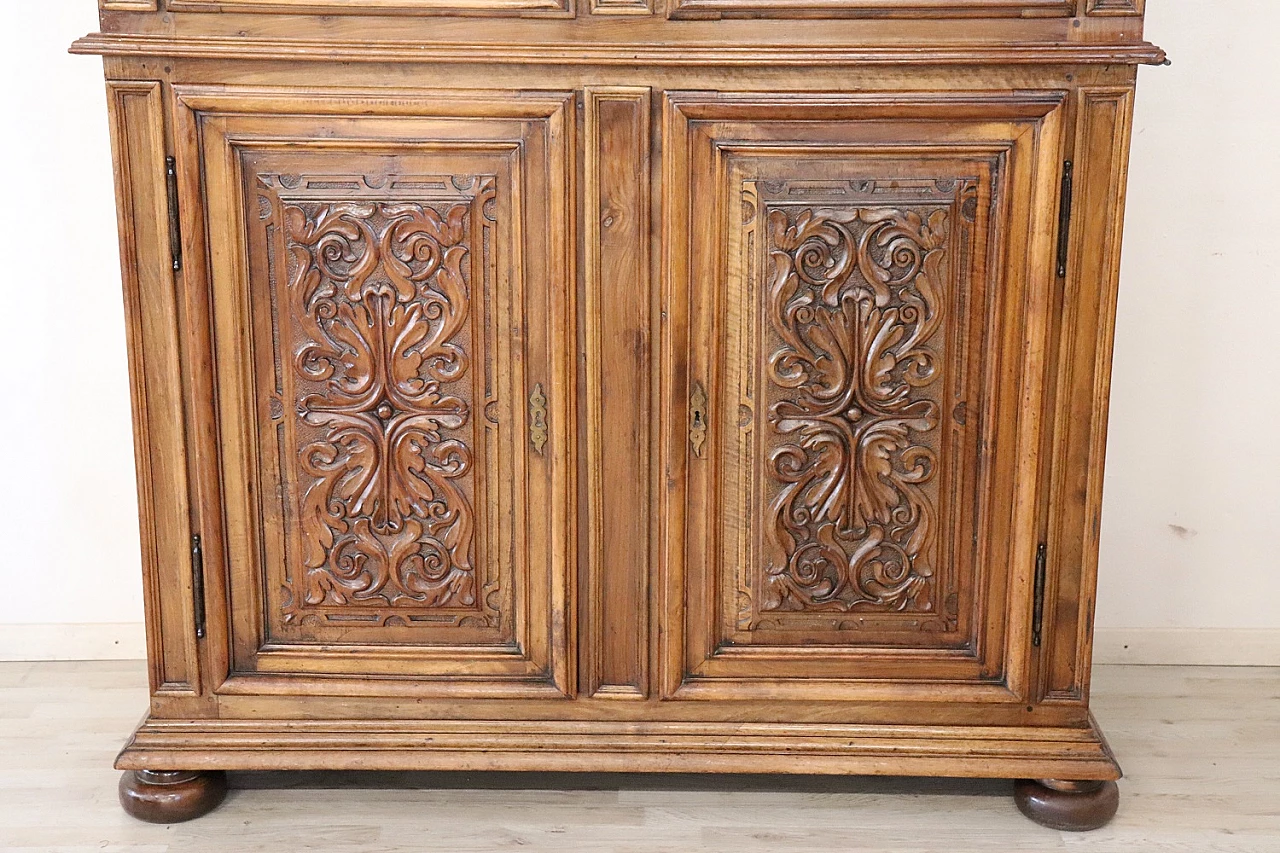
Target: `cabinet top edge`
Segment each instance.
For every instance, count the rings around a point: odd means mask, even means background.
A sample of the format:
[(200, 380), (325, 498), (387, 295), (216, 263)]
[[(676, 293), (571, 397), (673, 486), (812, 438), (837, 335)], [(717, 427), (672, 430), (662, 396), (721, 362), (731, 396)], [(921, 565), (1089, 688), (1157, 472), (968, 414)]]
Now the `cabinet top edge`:
[(888, 65), (1061, 65), (1084, 64), (1159, 65), (1167, 63), (1165, 51), (1146, 41), (1122, 43), (1069, 43), (1056, 42), (848, 44), (746, 43), (688, 41), (668, 44), (600, 41), (354, 41), (209, 35), (183, 36), (97, 32), (76, 40), (69, 50), (72, 54), (124, 57), (306, 61), (352, 63), (409, 62), (470, 64), (720, 66), (790, 65), (795, 66)]

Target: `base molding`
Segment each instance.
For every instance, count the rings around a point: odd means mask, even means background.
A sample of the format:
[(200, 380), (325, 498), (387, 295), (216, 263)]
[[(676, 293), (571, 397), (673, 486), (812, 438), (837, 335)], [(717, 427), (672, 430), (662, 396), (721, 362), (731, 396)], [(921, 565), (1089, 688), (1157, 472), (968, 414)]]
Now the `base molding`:
[(1095, 722), (1087, 728), (851, 725), (847, 724), (491, 721), (247, 720), (145, 720), (117, 759), (117, 769), (256, 770), (298, 769), (772, 773), (1110, 780), (1120, 778), (1119, 768)]

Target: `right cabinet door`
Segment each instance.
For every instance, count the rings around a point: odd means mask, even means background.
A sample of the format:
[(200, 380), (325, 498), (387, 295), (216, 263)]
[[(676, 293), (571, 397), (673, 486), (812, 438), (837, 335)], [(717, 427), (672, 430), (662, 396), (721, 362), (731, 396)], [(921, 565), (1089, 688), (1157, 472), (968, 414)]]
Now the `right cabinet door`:
[(664, 569), (663, 690), (668, 699), (910, 700), (1025, 703), (1028, 693), (1043, 399), (1061, 162), (1060, 119), (1063, 93), (895, 96), (668, 94), (665, 109), (666, 194), (664, 430), (670, 500)]

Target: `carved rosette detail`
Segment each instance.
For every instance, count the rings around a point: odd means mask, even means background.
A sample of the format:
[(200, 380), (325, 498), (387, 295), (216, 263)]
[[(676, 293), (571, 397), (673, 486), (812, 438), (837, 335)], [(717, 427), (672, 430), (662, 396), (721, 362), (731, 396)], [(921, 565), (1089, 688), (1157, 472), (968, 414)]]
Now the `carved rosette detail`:
[(300, 515), (302, 579), (286, 603), (285, 622), (297, 619), (299, 606), (365, 605), (422, 608), (475, 608), (478, 594), (473, 551), (475, 517), (466, 486), (473, 464), (469, 427), (472, 416), (463, 388), (471, 364), (460, 338), (467, 326), (470, 305), (468, 261), (471, 218), (494, 193), (492, 181), (485, 181), (477, 200), (430, 203), (371, 201), (285, 201), (283, 208), (284, 246), (289, 258), (288, 315), (294, 328), (289, 345), (299, 437)]
[(937, 350), (943, 318), (944, 269), (951, 214), (947, 205), (839, 207), (767, 207), (764, 312), (773, 345), (765, 373), (769, 388), (768, 429), (777, 442), (768, 442), (766, 476), (772, 480), (764, 537), (764, 575), (758, 605), (759, 612), (929, 612), (932, 608), (933, 557), (938, 527), (935, 490), (929, 486), (937, 474), (940, 413), (937, 391), (929, 392), (941, 373)]

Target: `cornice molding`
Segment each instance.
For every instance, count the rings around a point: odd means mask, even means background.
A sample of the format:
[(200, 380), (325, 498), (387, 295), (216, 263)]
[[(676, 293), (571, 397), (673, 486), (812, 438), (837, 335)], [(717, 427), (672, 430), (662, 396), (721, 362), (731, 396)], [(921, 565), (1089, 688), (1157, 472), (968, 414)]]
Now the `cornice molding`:
[(211, 36), (188, 37), (93, 33), (73, 43), (71, 53), (107, 56), (377, 63), (404, 62), (479, 64), (496, 62), (565, 65), (747, 66), (770, 65), (808, 66), (883, 65), (1030, 65), (1089, 64), (1158, 65), (1165, 62), (1165, 51), (1147, 42), (1121, 44), (1039, 43), (981, 44), (903, 44), (891, 46), (689, 43), (676, 44), (581, 42), (498, 43), (422, 42), (356, 42)]

